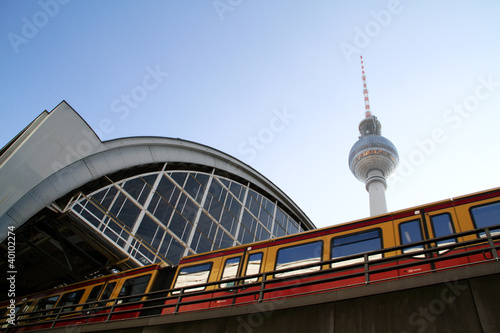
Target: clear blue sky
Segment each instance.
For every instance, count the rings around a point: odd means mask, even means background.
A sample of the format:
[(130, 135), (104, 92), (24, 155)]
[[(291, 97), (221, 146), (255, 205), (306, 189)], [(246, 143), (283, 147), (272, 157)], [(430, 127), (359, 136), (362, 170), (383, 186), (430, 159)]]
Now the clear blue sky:
[(282, 0), (132, 1), (62, 0), (0, 1), (0, 78), (0, 146), (4, 145), (45, 109), (51, 110), (64, 99), (84, 118), (103, 140), (132, 136), (154, 136), (177, 137), (205, 144), (239, 158), (263, 174), (288, 194), (319, 227), (335, 224), (368, 216), (368, 195), (363, 185), (351, 174), (347, 164), (348, 152), (359, 136), (357, 127), (364, 115), (359, 53), (364, 57), (372, 111), (383, 124), (382, 134), (396, 145), (403, 163), (398, 174), (390, 180), (387, 198), (390, 211), (499, 186), (498, 125), (500, 121), (500, 1), (469, 1), (370, 1)]

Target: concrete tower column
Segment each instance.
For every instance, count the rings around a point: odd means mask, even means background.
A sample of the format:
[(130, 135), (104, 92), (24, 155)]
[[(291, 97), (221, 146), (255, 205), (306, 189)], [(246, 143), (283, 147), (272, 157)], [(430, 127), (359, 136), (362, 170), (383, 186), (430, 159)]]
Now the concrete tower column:
[(366, 182), (366, 189), (369, 193), (370, 213), (371, 216), (379, 215), (387, 212), (387, 206), (385, 194), (385, 190), (387, 189), (387, 183), (382, 172), (379, 170), (370, 170)]

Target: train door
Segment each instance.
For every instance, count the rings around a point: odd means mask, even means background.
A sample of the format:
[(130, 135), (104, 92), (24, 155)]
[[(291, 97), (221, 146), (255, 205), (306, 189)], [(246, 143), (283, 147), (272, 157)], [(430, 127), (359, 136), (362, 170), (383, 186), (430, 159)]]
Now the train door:
[(242, 265), (239, 271), (241, 277), (249, 277), (239, 281), (240, 285), (244, 285), (246, 287), (238, 288), (237, 291), (238, 296), (234, 300), (234, 304), (254, 303), (258, 298), (258, 292), (260, 289), (260, 283), (262, 279), (261, 273), (264, 272), (268, 249), (267, 247), (254, 249), (252, 247), (248, 247), (245, 252), (242, 259)]
[[(76, 292), (69, 292), (65, 294), (58, 305), (59, 306), (63, 306), (73, 304), (81, 304), (81, 306), (72, 308), (74, 307), (68, 308), (72, 311), (78, 310), (78, 312), (72, 314), (77, 316), (86, 315), (92, 315), (96, 312), (92, 309), (98, 305), (94, 303), (99, 297), (103, 289), (104, 284), (94, 285), (92, 288), (83, 289)], [(88, 319), (74, 319), (68, 318), (68, 320), (60, 321), (54, 325), (57, 327), (62, 326), (77, 325), (85, 323)], [(62, 313), (69, 311), (63, 309)], [(79, 295), (84, 295), (78, 299)]]
[(59, 314), (58, 320), (55, 324), (55, 327), (74, 325), (80, 322), (70, 318), (81, 315), (81, 312), (75, 312), (83, 307), (80, 306), (83, 297), (87, 289), (81, 288), (83, 289), (67, 291), (63, 294), (57, 304), (58, 311), (55, 311)]
[(56, 318), (53, 310), (56, 304), (60, 297), (60, 294), (52, 294), (43, 297), (39, 299), (35, 302), (35, 306), (32, 311), (32, 314), (29, 315), (29, 321), (40, 322), (40, 324), (36, 325), (30, 327), (29, 330), (36, 330), (48, 328), (52, 327), (52, 323), (47, 320)]
[[(118, 298), (119, 298), (116, 303), (120, 305), (115, 308), (113, 312), (125, 312), (122, 314), (114, 314), (111, 316), (111, 320), (131, 318), (137, 318), (141, 312), (137, 311), (130, 312), (129, 310), (143, 308), (143, 303), (137, 304), (123, 305), (130, 303), (138, 302), (146, 298), (141, 295), (148, 291), (152, 275), (151, 273), (143, 275), (129, 277), (120, 279)], [(139, 296), (131, 297), (135, 295)]]
[[(92, 316), (86, 322), (98, 322), (105, 321), (107, 317), (107, 313), (109, 313), (112, 302), (107, 302), (113, 295), (116, 288), (117, 280), (112, 280), (100, 285), (94, 287), (90, 294), (89, 298), (96, 296), (94, 299), (100, 301), (97, 303), (93, 303), (87, 313)], [(89, 302), (89, 300), (86, 301)]]
[[(231, 281), (231, 279), (237, 278), (241, 276), (243, 257), (244, 259), (246, 250), (244, 252), (236, 254), (227, 255), (222, 258), (221, 263), (222, 265), (218, 275), (219, 275), (218, 280), (222, 282), (216, 287), (223, 289), (219, 291), (214, 291), (213, 297), (215, 298), (229, 296), (234, 295), (237, 290), (229, 288), (236, 285), (239, 281)], [(216, 299), (211, 302), (210, 307), (222, 307), (232, 305), (234, 301), (234, 298), (228, 298)]]
[(420, 261), (427, 258), (427, 254), (417, 253), (427, 248), (422, 242), (429, 237), (428, 236), (427, 227), (423, 224), (421, 211), (415, 211), (413, 215), (399, 218), (395, 217), (394, 221), (394, 225), (397, 245), (402, 245), (406, 246), (397, 254), (410, 254), (415, 252), (415, 254), (398, 260), (397, 265), (405, 265), (405, 267), (399, 268), (398, 271), (399, 276), (418, 274), (432, 270), (432, 266), (429, 264), (419, 264)]
[(468, 262), (467, 256), (445, 259), (451, 255), (466, 251), (464, 248), (451, 247), (447, 247), (462, 241), (462, 238), (453, 237), (453, 234), (460, 232), (460, 227), (457, 222), (457, 217), (454, 209), (450, 204), (450, 207), (430, 211), (426, 211), (424, 215), (426, 228), (430, 239), (435, 238), (439, 238), (439, 240), (429, 245), (438, 249), (436, 252), (432, 252), (427, 255), (430, 257), (439, 257), (433, 264), (435, 269), (438, 270), (449, 268), (460, 265), (467, 264)]
[[(260, 286), (252, 285), (260, 281), (260, 277), (256, 276), (262, 272), (265, 249), (253, 250), (250, 246), (241, 252), (224, 256), (221, 263), (218, 280), (222, 282), (217, 287), (222, 290), (214, 292), (213, 297), (226, 297), (228, 298), (216, 299), (211, 303), (211, 307), (219, 307), (228, 306), (239, 303), (254, 302), (257, 298), (251, 293), (255, 290), (259, 290)], [(249, 285), (247, 287), (230, 288), (237, 285)], [(244, 277), (249, 275), (249, 279), (230, 280)], [(244, 294), (244, 296), (236, 296), (236, 294)], [(251, 295), (245, 295), (250, 293)]]

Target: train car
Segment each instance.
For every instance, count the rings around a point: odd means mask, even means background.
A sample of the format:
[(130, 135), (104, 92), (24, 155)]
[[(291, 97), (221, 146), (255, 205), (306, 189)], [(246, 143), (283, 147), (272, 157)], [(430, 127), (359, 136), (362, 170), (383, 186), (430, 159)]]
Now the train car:
[(175, 267), (168, 267), (158, 264), (96, 279), (16, 300), (17, 322), (30, 326), (18, 327), (17, 331), (56, 326), (73, 325), (112, 320), (205, 310), (307, 295), (344, 288), (351, 288), (445, 270), (500, 260), (496, 249), (500, 246), (500, 188), (482, 192), (333, 226), (284, 237), (186, 257)]
[(138, 317), (144, 304), (137, 304), (146, 298), (143, 294), (153, 292), (160, 287), (171, 283), (174, 269), (163, 264), (155, 264), (101, 277), (24, 297), (16, 299), (13, 305), (8, 301), (1, 305), (4, 318), (2, 328), (8, 327), (9, 318), (15, 318), (16, 327), (10, 327), (9, 332), (19, 332), (35, 330), (46, 328), (73, 325), (110, 320)]
[(180, 297), (167, 299), (162, 314), (199, 310), (281, 298), (293, 295), (301, 295), (380, 282), (486, 262), (498, 259), (497, 248), (500, 242), (500, 188), (486, 191), (348, 223), (218, 251), (186, 257), (181, 260), (174, 279), (172, 296), (182, 294), (182, 301), (179, 305)]

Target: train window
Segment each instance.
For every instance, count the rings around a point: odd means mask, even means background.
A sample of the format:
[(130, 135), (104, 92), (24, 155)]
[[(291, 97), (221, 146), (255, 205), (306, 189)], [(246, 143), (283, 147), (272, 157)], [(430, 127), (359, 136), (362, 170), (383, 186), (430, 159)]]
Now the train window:
[[(333, 238), (331, 244), (331, 258), (333, 259), (371, 251), (382, 249), (382, 238), (380, 229), (370, 231), (344, 236)], [(342, 261), (343, 262), (332, 263), (331, 267), (338, 267), (364, 261), (363, 257)], [(370, 255), (369, 259), (377, 259), (383, 256), (380, 254)]]
[[(497, 203), (488, 204), (471, 208), (470, 210), (473, 220), (475, 224), (476, 228), (483, 228), (491, 226), (500, 224), (500, 202), (495, 202)], [(496, 234), (500, 233), (500, 228), (496, 228), (491, 230), (491, 234)], [(485, 233), (480, 233), (480, 237), (484, 237)]]
[[(118, 296), (119, 298), (129, 296), (142, 294), (146, 291), (151, 275), (151, 274), (142, 276), (128, 279), (124, 282), (122, 287)], [(123, 299), (118, 301), (118, 304), (133, 302), (139, 301), (143, 296), (138, 296), (136, 297), (131, 297)]]
[[(22, 304), (21, 311), (20, 309), (19, 314), (21, 314), (25, 313), (29, 311), (31, 306), (33, 303), (33, 301), (27, 301), (23, 306)], [(17, 320), (19, 321), (27, 317), (28, 316), (24, 316), (20, 315), (22, 316), (18, 316)], [(36, 314), (37, 317), (40, 314)], [(28, 317), (31, 317), (29, 314)]]
[[(401, 243), (403, 245), (412, 243), (422, 241), (422, 234), (420, 224), (420, 220), (415, 220), (411, 221), (405, 222), (399, 224), (399, 229), (400, 233)], [(424, 249), (423, 245), (417, 245), (419, 246), (407, 247), (402, 251), (406, 253), (423, 250)]]
[[(59, 299), (59, 295), (55, 295), (50, 297), (44, 298), (39, 301), (35, 307), (34, 311), (45, 310), (52, 309), (55, 305), (58, 299)], [(46, 312), (42, 312), (35, 315), (36, 316), (41, 316), (45, 315), (50, 314), (50, 310)]]
[[(454, 230), (450, 214), (447, 213), (431, 216), (431, 222), (435, 237), (440, 237), (449, 235), (454, 234)], [(449, 244), (456, 243), (456, 238), (450, 238), (448, 239), (442, 240), (436, 243), (439, 246), (441, 246)]]
[(70, 305), (79, 304), (80, 300), (83, 295), (85, 290), (84, 289), (76, 291), (70, 292), (69, 292), (63, 295), (61, 298), (60, 302), (58, 303), (58, 307), (65, 307), (60, 311), (63, 312), (68, 312), (73, 311), (77, 308), (75, 307), (70, 307)]
[[(260, 253), (254, 253), (250, 255), (249, 256), (245, 275), (254, 275), (260, 273), (260, 271), (262, 260), (263, 255), (262, 252), (258, 252)], [(253, 283), (258, 281), (258, 278), (250, 278), (252, 279), (247, 279), (246, 278), (245, 283)]]
[[(210, 274), (212, 263), (207, 263), (205, 264), (191, 266), (182, 268), (179, 273), (174, 288), (182, 288), (188, 286), (205, 283), (207, 282)], [(206, 287), (198, 287), (196, 288), (191, 288), (184, 291), (186, 292), (190, 292), (204, 290)]]
[[(323, 242), (321, 241), (317, 241), (311, 243), (303, 244), (285, 248), (279, 249), (277, 255), (276, 270), (294, 267), (313, 263), (320, 262), (321, 258)], [(302, 269), (298, 269), (281, 273), (275, 274), (275, 277), (281, 277), (312, 272), (320, 270), (320, 265)]]
[[(227, 259), (224, 268), (221, 279), (223, 280), (235, 278), (237, 277), (239, 267), (240, 263), (241, 257), (233, 257), (235, 258), (231, 258)], [(224, 283), (220, 284), (221, 288), (235, 286), (235, 281), (228, 283)]]
[[(29, 301), (27, 302), (23, 305), (22, 305), (21, 309), (20, 314), (28, 312), (28, 311), (30, 308), (33, 302), (34, 301)], [(20, 319), (22, 318), (24, 317), (20, 317)]]
[(21, 313), (23, 313), (27, 312), (33, 302), (32, 301), (28, 301), (22, 308)]

